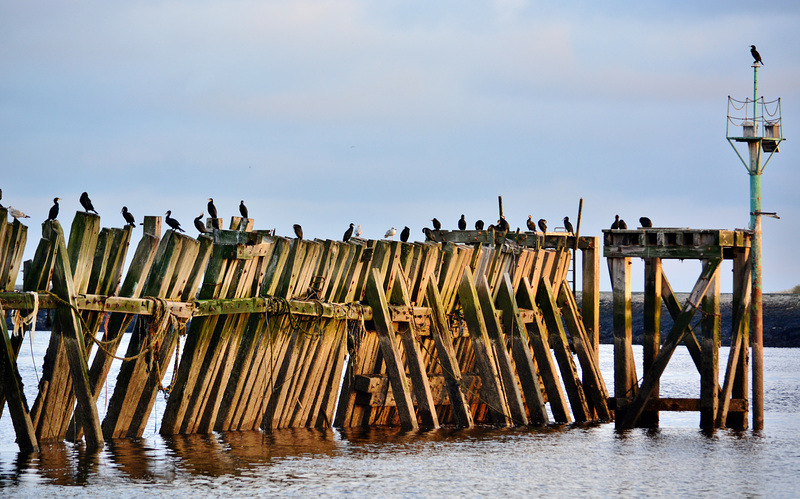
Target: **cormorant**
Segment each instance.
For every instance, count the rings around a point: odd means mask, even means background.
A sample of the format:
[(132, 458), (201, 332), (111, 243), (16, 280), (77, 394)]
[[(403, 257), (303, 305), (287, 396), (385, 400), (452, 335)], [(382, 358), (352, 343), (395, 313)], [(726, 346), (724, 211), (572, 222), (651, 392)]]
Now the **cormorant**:
[(174, 230), (182, 232), (185, 232), (181, 227), (179, 222), (175, 219), (170, 217), (171, 213), (171, 210), (167, 210), (166, 215), (165, 222)]
[(126, 206), (123, 206), (121, 213), (122, 213), (123, 217), (127, 224), (131, 226), (135, 226), (135, 220), (133, 216), (128, 210)]
[(574, 229), (568, 217), (564, 217), (563, 222), (564, 220), (564, 226), (566, 230), (570, 235), (574, 235)]
[(248, 218), (248, 210), (243, 201), (242, 199), (240, 202), (239, 209), (241, 216), (246, 219)]
[(396, 229), (393, 227), (392, 227), (388, 230), (387, 230), (384, 237), (387, 238), (393, 238), (393, 237), (396, 233)]
[(764, 64), (762, 60), (760, 55), (756, 49), (755, 45), (751, 45), (751, 51), (750, 49), (751, 54), (754, 59), (754, 63), (759, 63), (763, 65)]
[(486, 228), (487, 232), (490, 231), (498, 231), (499, 229), (496, 225), (492, 224), (491, 224)]
[(621, 230), (625, 230), (627, 229), (627, 225), (625, 221), (621, 219), (620, 218), (618, 228)]
[(213, 198), (209, 198), (207, 206), (208, 212), (209, 217), (214, 219), (218, 218), (218, 213), (213, 201)]
[(466, 220), (465, 219), (465, 215), (463, 214), (462, 213), (461, 217), (458, 222), (458, 226), (459, 230), (466, 230), (467, 224)]
[(400, 235), (400, 240), (403, 242), (407, 242), (409, 238), (410, 234), (410, 230), (408, 226), (405, 226)]
[(475, 223), (475, 229), (478, 230), (483, 230), (484, 228), (484, 224), (483, 220), (477, 220)]
[(80, 202), (81, 204), (84, 208), (86, 212), (92, 211), (96, 214), (99, 214), (98, 213), (94, 208), (90, 199), (87, 192), (83, 192), (80, 197)]
[(201, 215), (195, 218), (194, 219), (194, 224), (197, 230), (202, 234), (202, 233), (206, 233), (208, 232), (201, 220), (201, 218), (205, 215), (201, 211)]
[[(293, 224), (293, 229), (295, 234), (299, 240), (303, 240), (303, 230), (300, 224)], [(246, 207), (245, 210), (246, 212)]]
[(8, 212), (12, 217), (16, 219), (23, 218), (30, 218), (30, 217), (20, 210), (15, 209), (12, 205), (8, 207)]
[(543, 233), (546, 233), (547, 231), (547, 221), (544, 219), (539, 219), (537, 223), (539, 225), (538, 226)]
[(356, 227), (355, 236), (355, 237), (359, 238), (362, 236), (363, 232), (363, 231), (360, 224)]
[(647, 217), (640, 217), (639, 221), (642, 228), (651, 228), (652, 226), (652, 221)]
[(510, 230), (510, 226), (504, 216), (501, 216), (498, 222), (499, 229), (502, 231), (507, 232)]
[(354, 229), (354, 224), (350, 223), (348, 228), (344, 233), (343, 238), (343, 242), (347, 242), (351, 237), (353, 233)]
[(612, 224), (610, 228), (613, 230), (616, 230), (620, 228), (619, 226), (620, 220), (618, 213), (616, 216), (615, 214), (615, 220)]
[(58, 202), (61, 198), (57, 197), (53, 199), (54, 205), (50, 208), (47, 220), (46, 221), (54, 220), (57, 218), (59, 211), (59, 207)]
[(435, 238), (433, 232), (430, 228), (424, 227), (422, 230), (426, 237), (426, 241), (435, 241)]
[(433, 224), (433, 230), (441, 230), (441, 225), (440, 221), (437, 220), (439, 219), (434, 218), (431, 220)]
[(532, 219), (532, 215), (528, 215), (528, 219), (527, 219), (526, 223), (528, 230), (532, 232), (536, 232), (536, 225), (534, 221)]

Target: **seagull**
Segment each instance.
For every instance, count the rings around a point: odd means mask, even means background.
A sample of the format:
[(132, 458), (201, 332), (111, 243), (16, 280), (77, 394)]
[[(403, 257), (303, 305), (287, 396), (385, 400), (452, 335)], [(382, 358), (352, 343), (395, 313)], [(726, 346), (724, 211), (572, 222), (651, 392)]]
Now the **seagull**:
[(564, 222), (564, 226), (568, 233), (572, 235), (574, 234), (574, 231), (573, 226), (569, 220), (569, 217), (564, 217), (563, 222)]
[(466, 230), (467, 225), (464, 214), (462, 214), (461, 217), (458, 222), (458, 226), (459, 230)]
[(534, 221), (532, 219), (532, 215), (528, 215), (528, 218), (526, 222), (527, 228), (532, 232), (536, 232), (536, 225)]
[(754, 63), (759, 63), (763, 65), (764, 64), (762, 60), (760, 55), (756, 49), (755, 45), (750, 45), (751, 49), (750, 50), (751, 54), (754, 59)]
[(294, 224), (293, 227), (294, 232), (298, 239), (301, 240), (303, 239), (303, 230), (300, 224)]
[(392, 238), (396, 233), (396, 229), (393, 227), (386, 231), (384, 238)]
[(484, 224), (483, 220), (477, 220), (475, 223), (475, 229), (480, 231), (484, 229)]
[(59, 211), (59, 207), (58, 202), (61, 198), (57, 197), (53, 199), (54, 205), (50, 208), (47, 220), (46, 221), (54, 220), (57, 218)]
[(92, 211), (96, 214), (99, 214), (98, 213), (94, 208), (90, 199), (87, 192), (83, 192), (80, 197), (80, 202), (81, 204), (84, 208), (86, 212)]
[(185, 232), (181, 227), (179, 222), (175, 219), (171, 217), (171, 210), (167, 210), (166, 215), (165, 222), (174, 230), (182, 232)]
[(410, 234), (410, 228), (407, 226), (405, 226), (400, 235), (400, 240), (403, 242), (407, 242), (409, 238)]
[(131, 226), (135, 226), (135, 220), (133, 216), (128, 210), (127, 206), (123, 206), (121, 212), (127, 224)]
[(347, 242), (351, 237), (353, 233), (354, 229), (354, 224), (350, 223), (348, 228), (344, 233), (343, 238), (343, 242)]
[(652, 226), (652, 221), (647, 217), (640, 217), (639, 221), (642, 228), (651, 228)]
[(440, 221), (437, 220), (439, 219), (434, 218), (431, 220), (433, 224), (433, 230), (441, 230), (441, 225)]
[(206, 233), (208, 232), (201, 220), (201, 218), (205, 215), (201, 211), (201, 215), (195, 218), (194, 219), (194, 224), (197, 230), (201, 233)]
[(363, 231), (361, 226), (360, 224), (356, 227), (355, 236), (355, 237), (360, 238), (363, 233)]
[(422, 229), (422, 231), (426, 237), (426, 241), (435, 241), (435, 237), (432, 230), (426, 227)]
[(537, 223), (542, 232), (545, 233), (547, 232), (547, 221), (544, 219), (539, 219)]
[(248, 210), (243, 201), (242, 199), (240, 202), (239, 209), (241, 216), (246, 219), (248, 218)]
[(620, 228), (619, 226), (620, 224), (620, 218), (618, 214), (616, 215), (615, 216), (615, 220), (612, 224), (610, 228), (613, 230), (616, 230)]
[(14, 208), (13, 206), (9, 206), (8, 211), (11, 216), (16, 219), (23, 218), (31, 218), (23, 212)]

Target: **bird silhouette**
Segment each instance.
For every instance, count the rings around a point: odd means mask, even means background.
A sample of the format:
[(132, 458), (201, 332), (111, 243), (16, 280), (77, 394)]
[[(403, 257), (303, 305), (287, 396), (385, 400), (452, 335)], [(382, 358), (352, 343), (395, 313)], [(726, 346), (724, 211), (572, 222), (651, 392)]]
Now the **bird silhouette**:
[(755, 63), (764, 64), (759, 53), (756, 49), (755, 45), (751, 45), (750, 47), (751, 47), (750, 51)]
[(204, 215), (205, 214), (201, 212), (199, 216), (194, 218), (194, 224), (197, 230), (202, 234), (202, 233), (206, 233), (208, 232), (201, 220), (201, 219)]
[(135, 226), (135, 220), (133, 216), (128, 210), (127, 206), (123, 206), (121, 213), (122, 213), (123, 217), (126, 222), (126, 225)]
[(426, 241), (435, 241), (435, 237), (433, 232), (430, 228), (424, 227), (422, 230), (426, 237)]
[(242, 199), (240, 202), (239, 209), (240, 213), (243, 218), (248, 218), (248, 210), (243, 201)]
[[(2, 189), (0, 189), (0, 199), (2, 199)], [(1, 203), (0, 205), (0, 209), (4, 209), (4, 207)]]
[(12, 206), (8, 206), (8, 212), (12, 217), (16, 219), (23, 218), (30, 218), (29, 216), (20, 210), (16, 209)]
[(54, 205), (50, 208), (47, 220), (46, 221), (54, 220), (57, 218), (59, 211), (59, 206), (58, 202), (61, 198), (57, 197), (53, 199)]
[(458, 222), (458, 226), (459, 230), (466, 230), (467, 224), (466, 220), (465, 219), (465, 215), (463, 214), (462, 213), (461, 217)]
[(503, 217), (502, 215), (498, 221), (498, 226), (501, 232), (507, 232), (510, 230), (510, 226), (508, 222), (506, 220), (504, 216)]
[(628, 228), (626, 222), (622, 219), (620, 219), (618, 228), (621, 230), (625, 230)]
[(483, 230), (484, 228), (484, 221), (479, 219), (475, 223), (475, 229), (478, 230)]
[(652, 221), (647, 217), (640, 217), (639, 221), (642, 228), (651, 228), (652, 226)]
[(214, 219), (218, 218), (218, 215), (217, 210), (213, 201), (213, 198), (209, 198), (208, 201), (207, 208), (209, 217)]
[(185, 232), (181, 227), (180, 223), (175, 219), (171, 217), (171, 210), (167, 210), (166, 215), (165, 222), (174, 230), (182, 232)]
[(389, 238), (393, 239), (393, 238), (396, 233), (396, 229), (393, 227), (392, 227), (388, 230), (387, 230), (384, 236), (385, 238)]
[(303, 230), (300, 224), (293, 224), (293, 228), (294, 232), (298, 239), (298, 240), (302, 240), (303, 238)]
[(616, 215), (615, 216), (615, 220), (612, 224), (610, 228), (613, 230), (615, 230), (619, 229), (620, 218), (618, 214)]
[(433, 230), (441, 230), (441, 224), (439, 220), (435, 218), (434, 218), (431, 220), (433, 225)]
[(344, 232), (343, 237), (343, 242), (347, 242), (351, 237), (353, 233), (354, 229), (354, 224), (350, 223), (348, 229)]
[(544, 219), (539, 219), (537, 223), (539, 225), (538, 226), (543, 233), (546, 233), (547, 231), (547, 221)]
[(528, 219), (527, 219), (526, 223), (528, 230), (532, 232), (536, 232), (536, 225), (534, 221), (532, 219), (532, 215), (528, 215)]
[(94, 208), (90, 199), (87, 192), (83, 192), (81, 195), (79, 200), (81, 205), (82, 205), (86, 212), (92, 211), (96, 214), (99, 214)]
[(410, 230), (408, 226), (405, 226), (400, 235), (400, 240), (403, 242), (407, 242), (409, 238), (410, 234)]
[(566, 230), (570, 235), (574, 235), (574, 231), (572, 223), (569, 221), (569, 217), (564, 217), (563, 222), (564, 222), (564, 226)]
[(356, 227), (355, 236), (355, 237), (359, 238), (362, 236), (363, 232), (361, 225), (360, 224)]

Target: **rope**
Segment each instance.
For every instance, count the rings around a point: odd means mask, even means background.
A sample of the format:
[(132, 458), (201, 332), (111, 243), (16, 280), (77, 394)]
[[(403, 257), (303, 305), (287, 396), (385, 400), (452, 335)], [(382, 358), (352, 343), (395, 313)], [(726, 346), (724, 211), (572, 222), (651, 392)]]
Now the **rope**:
[(23, 336), (25, 327), (30, 326), (30, 333), (32, 337), (35, 332), (36, 322), (36, 318), (38, 314), (39, 301), (37, 292), (26, 292), (26, 294), (32, 297), (34, 302), (34, 306), (30, 314), (22, 316), (22, 310), (16, 310), (13, 316), (13, 324), (14, 326), (13, 335), (17, 337)]

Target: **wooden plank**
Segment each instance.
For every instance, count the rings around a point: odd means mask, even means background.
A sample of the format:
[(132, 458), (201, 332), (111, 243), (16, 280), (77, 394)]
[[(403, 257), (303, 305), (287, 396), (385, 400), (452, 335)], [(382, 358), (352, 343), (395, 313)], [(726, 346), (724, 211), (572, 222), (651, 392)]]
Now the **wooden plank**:
[[(27, 232), (28, 228), (15, 219), (6, 235), (8, 239), (8, 245), (5, 255), (6, 260), (3, 262), (2, 271), (2, 276), (0, 279), (0, 287), (4, 290), (13, 290), (17, 279), (22, 260), (27, 238)], [(0, 218), (0, 225), (4, 225), (2, 222), (3, 218)]]
[[(661, 279), (662, 287), (661, 291), (664, 303), (673, 321), (681, 314), (681, 305), (675, 295), (667, 278), (662, 269)], [(687, 326), (683, 341), (699, 373), (702, 361), (701, 356), (701, 347), (691, 326)]]
[(382, 279), (378, 269), (373, 268), (368, 279), (366, 289), (366, 297), (368, 302), (373, 309), (373, 318), (380, 343), (381, 352), (383, 356), (394, 394), (397, 401), (397, 410), (403, 427), (409, 429), (418, 429), (418, 424), (404, 368), (398, 351), (394, 341), (395, 333), (391, 320), (385, 295), (381, 285)]
[(704, 269), (682, 309), (680, 316), (676, 319), (666, 339), (658, 356), (653, 363), (652, 370), (644, 378), (641, 386), (634, 399), (629, 406), (623, 420), (617, 419), (617, 428), (632, 428), (636, 423), (648, 399), (676, 348), (683, 338), (686, 328), (691, 321), (699, 302), (705, 294), (714, 277), (718, 274), (721, 258), (710, 260)]
[(525, 326), (522, 322), (514, 293), (513, 284), (509, 276), (505, 274), (498, 293), (498, 305), (503, 315), (503, 324), (506, 336), (509, 340), (520, 383), (530, 415), (530, 422), (539, 425), (550, 424), (536, 369), (529, 345), (529, 338)]
[(591, 416), (580, 378), (571, 352), (554, 291), (547, 279), (542, 279), (537, 296), (537, 302), (542, 312), (548, 331), (548, 337), (560, 370), (562, 380), (565, 386), (575, 420), (579, 422), (590, 420)]
[(510, 413), (516, 424), (527, 425), (528, 419), (522, 399), (522, 395), (518, 384), (514, 366), (508, 352), (508, 345), (497, 316), (489, 284), (485, 275), (479, 275), (476, 280), (477, 291), (481, 309), (489, 339), (491, 343), (497, 364)]
[[(720, 320), (720, 280), (718, 271), (712, 276), (708, 291), (703, 298), (701, 306), (703, 316), (701, 320), (702, 340), (701, 386), (700, 397), (700, 427), (706, 429), (714, 429), (719, 403), (718, 378), (719, 364)], [(709, 262), (703, 262), (705, 267)]]
[[(662, 411), (675, 412), (696, 412), (700, 411), (700, 399), (694, 398), (665, 398), (651, 399), (645, 404), (645, 411), (652, 412)], [(730, 402), (730, 409), (732, 413), (747, 412), (748, 408), (748, 403), (747, 399), (732, 399)], [(616, 399), (609, 399), (609, 405), (613, 404)]]
[(477, 292), (470, 270), (466, 267), (463, 271), (461, 282), (458, 289), (458, 296), (464, 312), (479, 374), (482, 381), (482, 393), (491, 415), (493, 421), (498, 425), (513, 426), (514, 422), (511, 416), (503, 386), (497, 369), (497, 365), (491, 342), (489, 337)]

